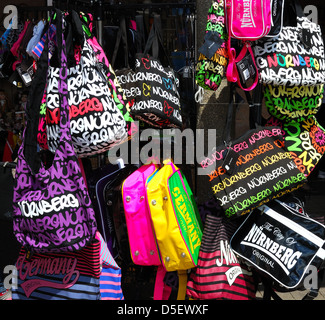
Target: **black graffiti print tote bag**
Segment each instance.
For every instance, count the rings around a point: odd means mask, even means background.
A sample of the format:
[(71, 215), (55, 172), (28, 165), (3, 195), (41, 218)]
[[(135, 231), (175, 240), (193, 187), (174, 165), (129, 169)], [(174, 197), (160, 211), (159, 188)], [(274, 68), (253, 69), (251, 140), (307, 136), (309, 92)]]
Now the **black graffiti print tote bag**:
[[(306, 181), (304, 174), (298, 169), (290, 153), (286, 148), (284, 139), (281, 128), (277, 126), (258, 126), (249, 130), (237, 139), (231, 139), (231, 122), (234, 103), (231, 93), (231, 101), (229, 106), (227, 122), (225, 132), (226, 132), (225, 143), (220, 145), (212, 150), (207, 157), (201, 161), (202, 172), (206, 173), (212, 188), (212, 192), (225, 212), (226, 217), (233, 218), (249, 213), (250, 211), (271, 200), (282, 196), (302, 186)], [(250, 112), (253, 112), (253, 107), (250, 107)]]
[[(171, 67), (163, 65), (162, 59), (159, 55), (159, 46), (163, 48), (163, 44), (161, 34), (160, 15), (155, 15), (154, 19), (144, 52), (136, 54), (136, 64), (135, 66), (136, 80), (133, 91), (141, 92), (135, 96), (135, 102), (131, 108), (131, 115), (135, 118), (143, 121), (154, 127), (163, 128), (178, 128), (182, 127), (182, 120), (179, 90), (178, 92), (179, 82), (174, 71)], [(170, 65), (168, 57), (165, 53), (165, 57)], [(152, 48), (152, 55), (148, 54)]]
[[(95, 52), (87, 41), (82, 29), (80, 18), (76, 12), (72, 11), (69, 15), (72, 15), (72, 25), (78, 32), (81, 43), (81, 55), (79, 63), (72, 67), (68, 67), (68, 101), (70, 109), (70, 126), (73, 144), (78, 157), (84, 157), (104, 152), (108, 150), (113, 146), (126, 140), (128, 136), (127, 131), (126, 123), (112, 96), (106, 73), (102, 65), (95, 56)], [(59, 112), (57, 84), (59, 77), (59, 68), (50, 65), (48, 72), (48, 80), (46, 98), (47, 141), (49, 150), (54, 152), (58, 146), (60, 132), (59, 119), (60, 119)]]
[(278, 36), (271, 38), (264, 38), (257, 41), (254, 46), (254, 51), (256, 62), (260, 75), (260, 81), (265, 84), (295, 86), (324, 84), (325, 80), (325, 62), (324, 45), (321, 27), (304, 16), (300, 3), (296, 0), (288, 0), (285, 4), (285, 19), (294, 18), (293, 20), (284, 24), (281, 31)]

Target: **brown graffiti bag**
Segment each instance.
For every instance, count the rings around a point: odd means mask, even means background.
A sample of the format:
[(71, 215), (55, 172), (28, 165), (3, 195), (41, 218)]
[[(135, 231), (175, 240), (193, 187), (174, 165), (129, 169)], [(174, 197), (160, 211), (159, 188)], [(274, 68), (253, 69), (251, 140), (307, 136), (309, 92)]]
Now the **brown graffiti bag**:
[[(234, 105), (233, 90), (232, 90), (225, 133), (226, 133), (225, 143), (213, 150), (206, 159), (200, 163), (209, 178), (212, 188), (213, 193), (225, 212), (226, 217), (230, 218), (239, 216), (247, 213), (274, 198), (279, 197), (298, 188), (304, 184), (306, 180), (304, 174), (300, 172), (292, 158), (291, 154), (286, 150), (281, 128), (276, 126), (268, 127), (256, 126), (256, 128), (251, 129), (242, 136), (232, 141), (230, 137), (232, 117)], [(250, 106), (250, 112), (256, 113), (256, 106)]]

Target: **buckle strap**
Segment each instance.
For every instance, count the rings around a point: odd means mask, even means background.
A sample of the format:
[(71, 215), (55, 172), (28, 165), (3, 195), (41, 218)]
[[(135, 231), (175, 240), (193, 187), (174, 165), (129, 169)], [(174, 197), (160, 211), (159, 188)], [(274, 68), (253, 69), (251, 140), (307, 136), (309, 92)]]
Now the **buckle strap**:
[(318, 295), (318, 289), (311, 289), (304, 297), (302, 300), (314, 300)]

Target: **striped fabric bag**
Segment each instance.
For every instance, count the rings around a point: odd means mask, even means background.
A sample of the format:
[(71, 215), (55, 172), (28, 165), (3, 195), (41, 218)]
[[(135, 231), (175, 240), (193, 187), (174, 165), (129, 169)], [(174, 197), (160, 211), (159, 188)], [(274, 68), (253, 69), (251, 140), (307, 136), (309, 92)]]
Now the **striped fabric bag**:
[(230, 220), (222, 216), (222, 213), (219, 209), (219, 213), (214, 212), (219, 205), (215, 204), (214, 208), (203, 208), (199, 206), (200, 214), (202, 209), (205, 215), (205, 223), (199, 255), (197, 267), (192, 270), (187, 285), (187, 295), (190, 299), (197, 300), (206, 300), (210, 299), (221, 300), (251, 300), (255, 298), (256, 288), (255, 282), (252, 273), (244, 266), (239, 263), (235, 255), (230, 248), (229, 243), (231, 237), (237, 228), (237, 220)]
[[(40, 57), (43, 51), (46, 38), (46, 31), (40, 40), (35, 46), (32, 50), (32, 55), (35, 60), (39, 60)], [(56, 26), (53, 24), (52, 23), (49, 27), (49, 33), (51, 42), (52, 41), (54, 41), (56, 37)], [(54, 49), (55, 48), (50, 48), (50, 58)]]
[(47, 300), (68, 300), (72, 299), (81, 300), (125, 300), (121, 288), (121, 270), (112, 257), (100, 233), (97, 231), (95, 241), (83, 249), (75, 252), (43, 254), (34, 254), (28, 259), (28, 252), (22, 247), (16, 265), (18, 276), (18, 284), (16, 288), (13, 288), (12, 296), (12, 300), (24, 300), (28, 299)]
[(124, 297), (121, 286), (121, 270), (112, 256), (103, 238), (99, 232), (97, 232), (96, 237), (100, 242), (101, 247), (100, 250), (101, 274), (100, 275), (100, 288), (101, 300), (124, 300)]
[(28, 253), (23, 247), (21, 250), (16, 264), (18, 280), (18, 285), (12, 288), (12, 300), (25, 300), (29, 299), (38, 300), (100, 300), (100, 242), (96, 240), (83, 249), (73, 252), (48, 253), (44, 254), (40, 253), (35, 253), (29, 258)]

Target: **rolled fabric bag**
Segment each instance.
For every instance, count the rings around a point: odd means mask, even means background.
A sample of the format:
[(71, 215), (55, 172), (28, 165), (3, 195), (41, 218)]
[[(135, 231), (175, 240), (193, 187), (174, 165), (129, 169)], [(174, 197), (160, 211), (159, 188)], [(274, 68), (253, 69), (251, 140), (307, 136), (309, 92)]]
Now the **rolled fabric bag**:
[(270, 117), (266, 125), (278, 126), (282, 129), (283, 137), (284, 135), (285, 146), (290, 153), (299, 170), (307, 177), (313, 170), (322, 157), (325, 151), (325, 129), (318, 123), (316, 118), (313, 116), (302, 122), (294, 122), (288, 123), (282, 122), (276, 118)]
[(302, 122), (316, 115), (322, 103), (324, 88), (323, 84), (312, 86), (298, 86), (290, 87), (282, 85), (278, 86), (268, 84), (264, 86), (264, 97), (265, 105), (269, 113), (276, 118), (284, 122)]

